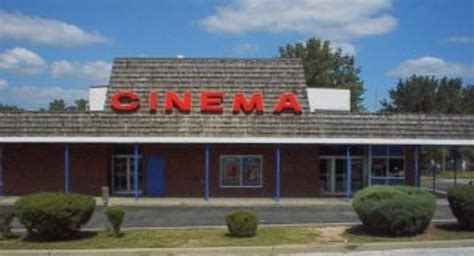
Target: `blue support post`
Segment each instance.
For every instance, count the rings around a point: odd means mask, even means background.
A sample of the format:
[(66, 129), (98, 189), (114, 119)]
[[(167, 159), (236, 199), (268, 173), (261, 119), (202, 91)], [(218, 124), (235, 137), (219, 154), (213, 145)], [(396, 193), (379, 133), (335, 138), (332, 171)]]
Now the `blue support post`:
[(138, 200), (139, 198), (139, 190), (138, 186), (139, 178), (138, 171), (139, 173), (139, 146), (140, 145), (136, 144), (134, 146), (134, 194), (135, 200)]
[(415, 158), (414, 163), (415, 167), (414, 165), (415, 184), (416, 187), (420, 187), (420, 167), (419, 163), (420, 157), (420, 147), (418, 144), (416, 147), (415, 145), (415, 150), (414, 154), (415, 154), (414, 158)]
[(70, 167), (69, 146), (68, 144), (64, 145), (64, 191), (65, 193), (69, 193), (70, 191), (69, 185)]
[(351, 156), (350, 147), (349, 144), (346, 148), (346, 201), (349, 201), (351, 197), (351, 175), (352, 171)]
[(205, 185), (204, 200), (209, 200), (210, 192), (209, 180), (210, 178), (210, 147), (211, 146), (207, 145), (205, 147), (205, 179), (204, 181)]
[(275, 201), (280, 201), (281, 195), (280, 187), (281, 165), (281, 158), (280, 145), (277, 145), (276, 148), (275, 156), (276, 158), (276, 165), (275, 172), (276, 170), (275, 185)]
[(453, 151), (454, 152), (453, 156), (454, 154), (454, 169), (453, 167), (454, 171), (454, 186), (457, 186), (457, 175), (458, 159), (458, 151), (456, 147), (455, 147)]

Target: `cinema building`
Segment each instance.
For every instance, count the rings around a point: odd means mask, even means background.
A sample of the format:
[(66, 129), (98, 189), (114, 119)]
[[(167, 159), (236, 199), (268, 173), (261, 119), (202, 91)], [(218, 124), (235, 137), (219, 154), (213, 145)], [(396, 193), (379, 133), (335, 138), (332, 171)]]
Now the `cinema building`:
[(108, 85), (90, 87), (90, 110), (86, 113), (47, 113), (33, 112), (0, 114), (0, 161), (1, 193), (7, 197), (43, 191), (60, 191), (100, 195), (102, 186), (109, 186), (112, 196), (161, 197), (262, 197), (275, 198), (294, 197), (349, 196), (359, 189), (371, 184), (406, 185), (419, 186), (420, 168), (420, 147), (429, 145), (474, 146), (474, 116), (377, 114), (350, 112), (350, 91), (306, 88), (302, 63), (295, 59), (190, 59), (120, 58), (115, 60)]

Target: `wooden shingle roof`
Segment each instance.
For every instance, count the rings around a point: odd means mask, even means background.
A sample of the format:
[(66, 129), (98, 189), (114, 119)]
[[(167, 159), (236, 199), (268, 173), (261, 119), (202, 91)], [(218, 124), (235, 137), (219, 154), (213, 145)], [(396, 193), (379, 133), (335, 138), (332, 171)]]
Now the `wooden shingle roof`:
[[(149, 114), (145, 107), (137, 113), (127, 114), (116, 113), (107, 106), (104, 112), (78, 113), (0, 113), (0, 142), (59, 141), (80, 141), (75, 138), (90, 138), (88, 142), (110, 138), (111, 142), (135, 141), (146, 142), (159, 142), (171, 138), (179, 139), (183, 142), (211, 142), (215, 139), (221, 139), (220, 142), (240, 141), (248, 143), (267, 142), (294, 142), (305, 141), (309, 143), (330, 142), (349, 143), (358, 142), (390, 142), (404, 144), (426, 142), (432, 144), (461, 144), (474, 145), (474, 116), (441, 115), (383, 114), (336, 112), (309, 112), (302, 62), (294, 59), (186, 59), (120, 58), (114, 61), (107, 98), (115, 91), (132, 89), (140, 94), (142, 99), (146, 99), (149, 90), (154, 90), (160, 93), (170, 90), (178, 92), (188, 90), (193, 93), (193, 102), (199, 102), (199, 93), (205, 90), (219, 90), (225, 94), (263, 92), (265, 103), (265, 114), (232, 114), (231, 109), (232, 102), (224, 97), (225, 110), (223, 114), (206, 115), (199, 113), (199, 108), (194, 108), (190, 114), (175, 113), (166, 114), (161, 110), (154, 114)], [(282, 92), (292, 92), (298, 97), (304, 112), (299, 115), (288, 113), (273, 115), (274, 103)]]
[[(248, 98), (254, 92), (263, 93), (266, 104), (264, 106), (265, 112), (272, 113), (275, 102), (283, 92), (291, 92), (296, 95), (303, 109), (309, 109), (309, 104), (306, 95), (306, 86), (302, 63), (299, 59), (200, 59), (173, 59), (151, 58), (119, 58), (114, 61), (107, 100), (115, 91), (127, 91), (132, 90), (140, 95), (140, 99), (147, 99), (148, 92), (152, 90), (162, 94), (166, 91), (173, 91), (180, 93), (187, 91), (192, 92), (192, 103), (198, 103), (201, 92), (205, 90), (217, 90), (224, 93), (223, 107), (230, 110), (232, 106), (231, 96), (235, 93), (246, 93)], [(191, 115), (200, 115), (198, 108), (193, 108)], [(108, 112), (114, 112), (110, 109), (108, 101), (106, 107)], [(141, 110), (147, 112), (146, 107)]]

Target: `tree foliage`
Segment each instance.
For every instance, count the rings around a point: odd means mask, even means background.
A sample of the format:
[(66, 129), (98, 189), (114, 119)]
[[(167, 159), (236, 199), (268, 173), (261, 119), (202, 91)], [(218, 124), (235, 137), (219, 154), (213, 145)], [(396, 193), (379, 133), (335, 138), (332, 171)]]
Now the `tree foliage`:
[(435, 113), (458, 114), (474, 114), (474, 85), (463, 86), (462, 78), (450, 78), (444, 77), (440, 79), (432, 76), (420, 76), (414, 75), (405, 80), (400, 79), (395, 87), (389, 91), (389, 101), (385, 100), (381, 101), (382, 107), (381, 111), (386, 112), (409, 113)]
[(360, 111), (364, 110), (363, 101), (363, 94), (365, 91), (363, 83), (360, 77), (360, 68), (355, 66), (355, 60), (353, 56), (343, 54), (340, 48), (334, 50), (331, 46), (330, 41), (323, 41), (316, 38), (312, 38), (303, 43), (288, 44), (279, 48), (280, 58), (301, 58), (304, 66), (306, 82), (308, 87), (319, 87), (351, 89), (351, 107), (352, 111)]
[(72, 106), (67, 106), (67, 105), (63, 99), (54, 99), (53, 101), (49, 103), (49, 107), (48, 111), (51, 112), (86, 112), (87, 110), (87, 106), (88, 102), (84, 99), (82, 99), (76, 100)]
[(3, 112), (21, 112), (25, 110), (23, 109), (13, 105), (3, 104), (5, 103), (0, 103), (0, 113)]

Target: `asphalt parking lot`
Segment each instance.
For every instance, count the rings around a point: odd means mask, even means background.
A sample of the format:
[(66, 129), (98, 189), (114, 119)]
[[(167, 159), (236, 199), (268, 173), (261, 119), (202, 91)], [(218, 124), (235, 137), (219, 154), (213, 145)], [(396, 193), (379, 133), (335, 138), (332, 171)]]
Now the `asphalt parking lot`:
[[(126, 216), (124, 223), (124, 227), (176, 227), (199, 226), (218, 226), (225, 225), (225, 216), (231, 212), (242, 207), (198, 207), (176, 206), (125, 206)], [(358, 218), (349, 204), (347, 205), (325, 206), (289, 207), (274, 206), (266, 207), (249, 207), (259, 215), (261, 224), (289, 224), (342, 223), (351, 223), (358, 222)], [(91, 221), (87, 224), (86, 228), (103, 228), (105, 215), (104, 217), (103, 207), (97, 207)], [(448, 205), (443, 204), (438, 206), (433, 220), (454, 220)], [(21, 226), (18, 222), (14, 222), (14, 228), (20, 228)]]

